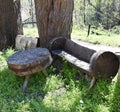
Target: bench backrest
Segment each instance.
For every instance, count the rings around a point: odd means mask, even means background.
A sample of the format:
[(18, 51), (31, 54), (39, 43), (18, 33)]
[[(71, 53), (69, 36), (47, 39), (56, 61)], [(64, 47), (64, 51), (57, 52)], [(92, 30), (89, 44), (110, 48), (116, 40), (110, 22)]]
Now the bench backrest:
[(67, 39), (65, 44), (64, 49), (66, 51), (73, 55), (79, 59), (89, 63), (90, 61), (91, 56), (95, 53), (95, 50), (82, 46), (76, 43), (71, 40)]
[(82, 60), (89, 63), (90, 61), (91, 56), (96, 52), (95, 50), (82, 46), (76, 43), (69, 39), (67, 39), (64, 37), (55, 37), (50, 43), (50, 48), (49, 46), (50, 50), (59, 50), (57, 49), (62, 50), (64, 50), (69, 53), (81, 60)]

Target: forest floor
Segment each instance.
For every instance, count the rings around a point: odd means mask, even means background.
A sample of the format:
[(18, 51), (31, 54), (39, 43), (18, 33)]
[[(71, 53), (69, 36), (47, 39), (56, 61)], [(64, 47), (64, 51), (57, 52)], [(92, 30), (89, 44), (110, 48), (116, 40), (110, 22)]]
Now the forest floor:
[(81, 72), (74, 68), (69, 66), (65, 61), (63, 67), (58, 73), (56, 70), (57, 69), (52, 66), (48, 67), (47, 70), (48, 75), (46, 78), (41, 71), (38, 72), (34, 74), (30, 77), (27, 89), (27, 91), (24, 95), (22, 91), (22, 86), (24, 79), (24, 77), (19, 77), (14, 74), (8, 69), (7, 62), (8, 57), (14, 53), (15, 51), (12, 49), (8, 49), (6, 50), (0, 54), (0, 60), (1, 64), (0, 69), (0, 111), (3, 112), (120, 112), (120, 82), (115, 76), (114, 81), (106, 80), (99, 80), (95, 85), (89, 92), (88, 89), (88, 85), (89, 87), (90, 80), (85, 80), (84, 76)]
[[(74, 39), (86, 42), (89, 42), (97, 45), (97, 44), (101, 45), (99, 44), (109, 46), (115, 46), (120, 47), (120, 34), (115, 33), (107, 31), (108, 30), (104, 30), (98, 29), (100, 30), (92, 29), (91, 30), (91, 31), (88, 37), (87, 34), (87, 29), (83, 29), (79, 30), (77, 29), (73, 29), (72, 32), (71, 37)], [(97, 33), (92, 33), (92, 32), (96, 32)], [(97, 34), (98, 32), (99, 34), (100, 35)]]
[[(81, 29), (79, 30), (75, 28), (73, 28), (72, 31), (71, 38), (74, 39), (86, 42), (89, 42), (97, 45), (98, 44), (110, 46), (115, 46), (120, 47), (120, 34), (110, 32), (106, 30), (100, 30), (102, 29), (95, 30), (97, 29), (91, 29), (91, 32), (89, 36), (87, 36), (87, 29)], [(36, 27), (32, 28), (28, 28), (24, 27), (24, 35), (33, 36), (38, 36), (38, 32)], [(93, 34), (92, 32), (97, 32)], [(98, 33), (99, 33), (99, 35), (95, 34)]]
[[(88, 87), (90, 82), (90, 80), (85, 80), (84, 76), (81, 72), (74, 68), (69, 66), (67, 62), (63, 61), (63, 68), (58, 72), (56, 72), (56, 68), (52, 66), (48, 67), (47, 70), (48, 75), (46, 78), (41, 71), (38, 72), (32, 75), (30, 78), (27, 89), (27, 93), (23, 94), (22, 89), (22, 85), (24, 81), (24, 77), (21, 77), (17, 76), (11, 72), (8, 68), (7, 63), (7, 58), (15, 52), (17, 52), (13, 49), (8, 49), (1, 52), (0, 53), (0, 111), (3, 112), (120, 112), (120, 80), (117, 80), (117, 74), (113, 81), (107, 80), (99, 80), (95, 85), (90, 91), (88, 91)], [(92, 45), (93, 44), (80, 41), (78, 43), (92, 47)], [(95, 48), (103, 49), (102, 45), (95, 45), (96, 46)], [(120, 48), (118, 47), (114, 47), (116, 50), (111, 50), (117, 52)], [(118, 37), (118, 46), (120, 42)], [(32, 33), (29, 28), (28, 32)], [(32, 32), (35, 33), (36, 30)], [(113, 47), (111, 48), (110, 46), (110, 51)], [(108, 47), (105, 48), (108, 49)], [(79, 40), (74, 40), (77, 41)]]

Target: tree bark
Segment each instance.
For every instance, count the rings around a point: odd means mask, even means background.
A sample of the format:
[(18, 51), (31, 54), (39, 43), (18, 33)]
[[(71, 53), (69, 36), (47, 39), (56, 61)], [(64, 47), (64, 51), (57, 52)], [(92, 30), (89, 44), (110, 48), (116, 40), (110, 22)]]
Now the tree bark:
[(14, 2), (14, 0), (2, 0), (3, 4), (3, 8), (2, 6), (3, 10), (4, 18), (4, 26), (6, 34), (5, 32), (7, 40), (7, 46), (10, 46), (15, 47), (15, 38), (17, 34), (17, 29), (18, 31), (17, 27), (18, 29), (17, 24), (17, 15), (15, 11)]
[(84, 25), (86, 22), (86, 12), (85, 14), (86, 8), (86, 0), (84, 0), (84, 4), (83, 2), (84, 6)]
[(36, 17), (37, 21), (38, 31), (40, 39), (39, 38), (38, 44), (39, 46), (44, 47), (48, 47), (48, 41), (57, 36), (65, 36), (66, 38), (70, 38), (72, 26), (72, 19), (74, 4), (74, 0), (35, 0)]
[(17, 9), (16, 11), (15, 4), (14, 0), (0, 0), (0, 40), (1, 38), (0, 43), (0, 50), (4, 49), (2, 48), (11, 47), (15, 47), (15, 37), (17, 36), (18, 30), (18, 26), (17, 22), (18, 16), (17, 10), (18, 11)]
[(17, 23), (18, 27), (17, 30), (17, 34), (22, 35), (23, 35), (23, 27), (22, 23), (21, 10), (21, 4), (20, 0), (17, 0), (14, 2), (15, 6), (15, 10), (17, 18)]
[(0, 0), (0, 49), (1, 51), (4, 47), (5, 49), (6, 43), (6, 39), (4, 27), (4, 18), (2, 8), (2, 0)]

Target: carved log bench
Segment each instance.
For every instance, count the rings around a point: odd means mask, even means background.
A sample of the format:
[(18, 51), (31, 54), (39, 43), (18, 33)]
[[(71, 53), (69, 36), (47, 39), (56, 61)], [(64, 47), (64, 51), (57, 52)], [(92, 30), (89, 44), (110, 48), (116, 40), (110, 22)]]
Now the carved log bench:
[(50, 41), (49, 47), (52, 53), (52, 55), (64, 58), (66, 60), (71, 64), (77, 68), (84, 73), (92, 77), (91, 84), (90, 82), (89, 89), (95, 84), (96, 79), (104, 79), (113, 76), (115, 76), (118, 70), (119, 64), (119, 62), (117, 56), (113, 53), (109, 51), (96, 51), (92, 49), (89, 48), (89, 46), (87, 47), (82, 46), (76, 43), (69, 39), (67, 39), (63, 37), (56, 37)]
[(37, 71), (42, 70), (42, 72), (46, 75), (47, 75), (46, 68), (48, 66), (52, 63), (52, 58), (50, 52), (49, 53), (48, 49), (44, 48), (33, 48), (31, 49), (19, 51), (15, 53), (9, 57), (7, 62), (8, 64), (8, 68), (16, 75), (21, 76), (25, 76), (25, 80), (23, 86), (23, 92), (25, 92), (29, 78), (29, 76), (33, 74), (34, 73), (39, 72)]
[(117, 79), (120, 80), (120, 52), (115, 52), (115, 53), (117, 56), (119, 60), (119, 66), (118, 75)]

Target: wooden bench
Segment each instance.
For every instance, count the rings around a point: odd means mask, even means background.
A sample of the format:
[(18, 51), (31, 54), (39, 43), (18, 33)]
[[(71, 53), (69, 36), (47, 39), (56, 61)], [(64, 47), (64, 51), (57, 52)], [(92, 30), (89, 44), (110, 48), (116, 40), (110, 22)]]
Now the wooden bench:
[(119, 60), (119, 67), (117, 79), (120, 80), (120, 52), (115, 52), (115, 53), (117, 56)]
[(109, 51), (96, 51), (92, 49), (89, 48), (89, 46), (87, 47), (82, 46), (76, 43), (69, 39), (67, 39), (64, 37), (63, 37), (59, 36), (61, 37), (56, 37), (50, 41), (49, 47), (52, 53), (52, 55), (59, 57), (61, 57), (68, 61), (70, 64), (77, 68), (84, 73), (92, 77), (91, 83), (90, 84), (89, 89), (93, 86), (97, 78), (98, 79), (103, 79), (108, 78), (117, 74), (119, 66), (119, 61), (116, 55), (113, 53)]

